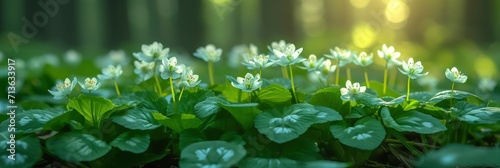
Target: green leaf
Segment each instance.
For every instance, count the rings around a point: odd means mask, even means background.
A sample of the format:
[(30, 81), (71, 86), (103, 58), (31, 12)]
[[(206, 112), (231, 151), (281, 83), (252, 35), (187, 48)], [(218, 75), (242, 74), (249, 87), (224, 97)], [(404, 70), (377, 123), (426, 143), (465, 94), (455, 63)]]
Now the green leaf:
[(415, 100), (408, 100), (410, 101), (405, 101), (403, 104), (403, 111), (408, 111), (413, 110), (419, 107), (420, 104), (419, 101)]
[(437, 119), (431, 116), (414, 110), (410, 111), (402, 111), (395, 113), (391, 114), (387, 107), (383, 107), (381, 110), (381, 115), (385, 125), (394, 129), (401, 132), (413, 132), (423, 134), (430, 134), (440, 132), (448, 129)]
[(314, 106), (314, 110), (315, 108), (317, 112), (316, 115), (316, 119), (314, 123), (324, 123), (330, 121), (335, 121), (342, 120), (342, 117), (337, 111), (327, 107), (319, 106)]
[(48, 151), (52, 154), (63, 160), (72, 162), (85, 161), (92, 161), (97, 159), (103, 156), (110, 151), (112, 147), (102, 140), (98, 139), (91, 135), (79, 133), (71, 132), (66, 133), (60, 133), (50, 138), (46, 142), (46, 146)]
[(276, 84), (272, 84), (267, 87), (264, 88), (258, 93), (258, 97), (262, 103), (265, 103), (271, 105), (278, 103), (281, 103), (290, 101), (292, 97), (290, 91), (283, 86), (281, 85)]
[(382, 142), (385, 138), (386, 132), (384, 128), (381, 123), (376, 119), (371, 117), (367, 117), (357, 121), (353, 127), (348, 127), (342, 124), (335, 124), (330, 126), (330, 130), (334, 137), (338, 139), (342, 144), (359, 149), (366, 150), (372, 150), (377, 148)]
[(155, 111), (151, 110), (142, 108), (136, 108), (128, 110), (126, 112), (118, 114), (119, 115), (113, 115), (111, 118), (112, 121), (120, 125), (133, 130), (151, 130), (159, 127), (160, 126), (153, 117), (152, 114)]
[(499, 120), (500, 122), (500, 108), (496, 107), (486, 107), (480, 108), (472, 104), (467, 103), (462, 101), (457, 103), (453, 109), (452, 107), (452, 112), (456, 113), (458, 115), (458, 119), (465, 122), (475, 124), (494, 124), (498, 123)]
[(456, 99), (462, 99), (471, 97), (472, 98), (479, 102), (483, 102), (485, 101), (478, 96), (471, 93), (455, 90), (452, 92), (451, 90), (447, 90), (438, 93), (432, 97), (429, 101), (429, 102), (434, 103), (438, 103), (444, 100), (453, 98)]
[(64, 128), (66, 125), (72, 123), (70, 122), (77, 123), (83, 122), (85, 121), (84, 117), (77, 112), (75, 111), (68, 111), (52, 119), (44, 124), (43, 129), (44, 130), (49, 130), (58, 131)]
[(283, 143), (294, 139), (298, 137), (306, 131), (315, 121), (317, 116), (316, 114), (317, 112), (312, 105), (303, 103), (301, 104), (295, 104), (284, 108), (283, 110), (273, 109), (265, 111), (257, 115), (255, 119), (255, 126), (259, 131), (260, 133), (264, 134), (271, 140), (278, 143)]
[(500, 167), (500, 161), (497, 156), (500, 156), (500, 148), (497, 147), (493, 148), (478, 147), (470, 145), (458, 144), (450, 144), (445, 146), (439, 150), (430, 152), (425, 155), (415, 162), (415, 166), (420, 168), (437, 167), (444, 168), (467, 167)]
[(374, 107), (384, 105), (384, 101), (376, 96), (371, 94), (365, 93), (357, 93), (359, 94), (355, 94), (354, 97), (356, 100), (356, 102), (360, 103), (369, 107)]
[(245, 104), (220, 104), (220, 106), (229, 112), (243, 127), (243, 128), (248, 129), (252, 127), (253, 127), (254, 118), (260, 113), (260, 109), (257, 109), (258, 104), (256, 103), (247, 103)]
[(351, 166), (351, 165), (347, 163), (339, 162), (324, 160), (320, 160), (318, 161), (314, 161), (306, 162), (304, 166), (302, 167), (307, 168), (346, 168)]
[[(240, 91), (240, 90), (236, 88), (231, 85), (231, 81), (230, 83), (229, 80), (226, 80), (226, 82), (224, 90), (222, 93), (225, 97), (227, 101), (232, 102), (238, 102), (238, 95)], [(242, 92), (241, 95), (241, 101), (245, 101), (245, 100), (249, 99), (249, 94), (245, 92)]]
[(42, 152), (39, 140), (35, 135), (30, 135), (19, 139), (15, 134), (11, 134), (6, 131), (0, 134), (0, 150), (1, 150), (0, 157), (2, 158), (0, 161), (0, 167), (6, 168), (9, 167), (33, 167), (35, 163), (39, 161), (42, 157)]
[(236, 164), (245, 157), (246, 151), (242, 144), (236, 144), (230, 143), (223, 141), (206, 141), (202, 142), (198, 142), (190, 145), (183, 149), (181, 153), (181, 157), (179, 163), (180, 167), (230, 167)]
[(124, 151), (128, 151), (134, 153), (141, 153), (145, 152), (148, 148), (150, 143), (150, 136), (148, 133), (142, 132), (136, 132), (128, 131), (121, 134), (113, 140), (110, 144), (112, 146), (117, 147), (121, 150)]
[[(434, 92), (412, 92), (414, 93), (410, 93), (410, 99), (414, 99), (419, 101), (420, 102), (428, 102), (432, 99), (435, 94), (436, 96), (436, 93)], [(403, 96), (402, 98), (404, 99), (405, 97)]]
[(385, 96), (398, 97), (402, 95), (392, 89), (391, 87), (387, 87), (386, 89), (386, 93), (385, 95), (381, 95), (383, 94), (383, 83), (381, 83), (377, 81), (369, 81), (370, 85), (370, 89), (374, 90), (381, 96)]
[[(42, 130), (44, 125), (49, 121), (55, 118), (60, 115), (62, 114), (60, 113), (47, 110), (40, 110), (36, 109), (38, 110), (30, 110), (19, 113), (16, 114), (15, 119), (15, 132), (18, 134), (25, 133), (29, 133), (36, 132)], [(7, 128), (11, 121), (10, 120), (4, 120), (0, 125), (1, 128)]]
[(224, 103), (224, 104), (228, 103), (227, 101), (219, 97), (208, 97), (208, 98), (198, 103), (194, 106), (195, 115), (199, 118), (205, 118), (214, 114), (220, 111), (220, 108), (219, 103)]
[(74, 109), (84, 116), (85, 120), (87, 124), (95, 127), (99, 127), (100, 122), (105, 119), (108, 118), (111, 113), (109, 113), (115, 106), (111, 101), (102, 97), (93, 96), (82, 94), (75, 98), (69, 100), (68, 106), (67, 104), (68, 109)]
[(279, 157), (284, 157), (295, 160), (300, 161), (312, 161), (322, 159), (322, 157), (319, 153), (320, 150), (317, 145), (316, 142), (307, 138), (297, 138), (292, 141), (282, 144), (277, 147), (279, 149), (274, 149), (272, 152), (280, 153)]
[(174, 114), (169, 116), (165, 116), (160, 113), (156, 112), (152, 113), (155, 120), (159, 123), (170, 128), (175, 131), (175, 132), (180, 133), (186, 129), (192, 128), (196, 128), (203, 122), (199, 119), (195, 117), (197, 116), (190, 114)]
[(343, 102), (341, 98), (340, 97), (340, 88), (338, 87), (326, 87), (328, 88), (321, 89), (314, 93), (309, 101), (309, 103), (313, 105), (317, 105), (331, 108), (336, 110), (340, 110), (341, 107)]
[[(199, 90), (196, 92), (186, 89), (183, 94), (182, 97), (181, 101), (177, 101), (176, 105), (173, 103), (169, 104), (169, 111), (173, 112), (176, 111), (177, 113), (190, 114), (196, 114), (196, 110), (197, 110), (195, 105), (207, 99), (208, 98), (213, 97), (215, 96), (213, 92), (209, 90)], [(175, 97), (178, 98), (180, 97)]]
[(253, 168), (257, 167), (262, 168), (293, 168), (300, 167), (298, 162), (297, 161), (286, 158), (247, 158), (242, 161), (239, 166), (242, 168)]
[(289, 79), (282, 78), (278, 78), (266, 79), (264, 77), (262, 87), (267, 87), (273, 84), (281, 85), (282, 86), (286, 89), (288, 90), (291, 89), (291, 83)]

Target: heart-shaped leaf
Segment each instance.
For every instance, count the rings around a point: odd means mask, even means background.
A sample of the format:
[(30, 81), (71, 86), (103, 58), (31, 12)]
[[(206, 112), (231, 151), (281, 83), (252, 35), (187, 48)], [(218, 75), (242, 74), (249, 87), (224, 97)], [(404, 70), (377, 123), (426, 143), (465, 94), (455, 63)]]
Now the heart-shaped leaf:
[(257, 109), (258, 104), (256, 103), (247, 103), (245, 104), (220, 104), (220, 106), (229, 112), (243, 127), (243, 128), (248, 129), (252, 127), (253, 127), (254, 118), (260, 113), (260, 109)]
[(159, 123), (168, 127), (180, 134), (183, 130), (191, 128), (197, 128), (202, 122), (201, 120), (194, 115), (190, 114), (174, 114), (167, 117), (160, 113), (154, 112), (153, 115), (154, 119)]
[(46, 141), (47, 150), (52, 154), (63, 160), (72, 162), (85, 161), (92, 161), (97, 159), (103, 156), (110, 151), (112, 147), (102, 140), (98, 139), (91, 135), (73, 132), (66, 133), (60, 133), (50, 138)]
[(153, 111), (148, 109), (140, 108), (136, 108), (128, 110), (126, 112), (121, 114), (115, 115), (111, 117), (112, 121), (120, 125), (130, 129), (137, 130), (151, 130), (159, 127), (160, 126), (155, 120), (152, 115)]
[(87, 124), (95, 127), (99, 127), (100, 122), (104, 119), (108, 118), (110, 114), (109, 112), (114, 108), (115, 108), (115, 105), (109, 100), (102, 97), (86, 95), (82, 94), (77, 97), (70, 100), (67, 106), (68, 109), (74, 109), (84, 116), (85, 120)]
[(357, 121), (353, 127), (348, 127), (343, 124), (335, 124), (330, 126), (330, 130), (334, 137), (338, 139), (341, 143), (346, 145), (352, 147), (364, 150), (372, 150), (378, 147), (382, 142), (385, 138), (386, 132), (384, 128), (381, 123), (376, 119), (371, 117), (367, 117)]
[(290, 101), (292, 97), (290, 91), (283, 86), (281, 85), (276, 84), (272, 84), (267, 87), (263, 88), (258, 94), (258, 98), (259, 98), (261, 102), (271, 105), (278, 103), (282, 103), (285, 102)]
[(410, 132), (414, 132), (422, 134), (430, 134), (447, 130), (447, 128), (437, 119), (431, 116), (414, 110), (410, 111), (402, 111), (395, 113), (391, 114), (387, 107), (383, 107), (381, 110), (381, 115), (386, 126), (393, 128), (398, 131), (403, 132), (403, 131)]
[(231, 167), (236, 164), (245, 157), (246, 151), (242, 144), (236, 144), (223, 141), (204, 141), (191, 144), (182, 150), (181, 155), (180, 161), (179, 163), (180, 167)]
[(198, 103), (194, 106), (195, 115), (199, 118), (204, 118), (212, 115), (220, 111), (220, 108), (219, 103), (224, 104), (228, 104), (229, 102), (219, 97), (208, 97), (208, 98)]
[(500, 122), (500, 108), (496, 107), (486, 107), (480, 108), (472, 104), (466, 103), (468, 102), (459, 101), (455, 106), (455, 108), (452, 108), (452, 112), (454, 112), (458, 115), (458, 119), (465, 122), (475, 124), (493, 124), (498, 123), (499, 120)]
[[(26, 133), (30, 133), (42, 130), (43, 126), (48, 122), (54, 118), (55, 118), (63, 113), (46, 110), (41, 110), (35, 109), (37, 110), (28, 110), (21, 113), (17, 113), (15, 117), (15, 131), (17, 134)], [(0, 125), (1, 128), (7, 128), (9, 124), (13, 121), (9, 120), (4, 120)]]
[(42, 152), (39, 140), (35, 135), (31, 135), (18, 139), (15, 134), (10, 134), (6, 131), (0, 134), (0, 150), (2, 151), (0, 154), (1, 159), (0, 162), (0, 166), (5, 168), (10, 167), (32, 167), (37, 161), (41, 159), (42, 156)]
[(354, 97), (356, 101), (357, 102), (361, 104), (365, 105), (369, 107), (374, 107), (384, 105), (384, 101), (376, 96), (368, 93), (357, 93), (359, 94), (355, 94)]
[(340, 110), (341, 107), (343, 102), (341, 98), (340, 97), (340, 88), (338, 87), (329, 87), (327, 88), (321, 89), (314, 93), (309, 101), (310, 104), (315, 105), (327, 107), (337, 110)]
[(429, 102), (434, 103), (438, 103), (444, 100), (453, 98), (456, 99), (462, 99), (471, 97), (472, 98), (479, 102), (481, 102), (485, 101), (478, 96), (471, 93), (456, 90), (452, 91), (451, 90), (447, 90), (435, 94), (429, 101)]
[(336, 111), (330, 108), (321, 106), (314, 106), (314, 109), (316, 109), (316, 119), (314, 123), (324, 123), (329, 121), (333, 121), (342, 120), (342, 116)]
[(301, 104), (296, 104), (286, 107), (282, 110), (274, 109), (268, 110), (261, 113), (255, 118), (255, 126), (259, 131), (261, 133), (266, 135), (270, 139), (275, 142), (279, 143), (283, 143), (294, 139), (298, 137), (302, 134), (315, 122), (317, 115), (316, 116), (317, 111), (312, 105), (303, 103)]
[(300, 167), (298, 162), (297, 161), (286, 158), (248, 158), (241, 161), (240, 166), (242, 168), (253, 168), (257, 167), (264, 168), (282, 168), (286, 167), (291, 168)]
[(113, 140), (110, 144), (112, 146), (117, 147), (123, 151), (128, 151), (134, 153), (141, 153), (145, 152), (148, 148), (150, 143), (150, 136), (148, 133), (142, 132), (136, 132), (128, 131), (121, 134)]

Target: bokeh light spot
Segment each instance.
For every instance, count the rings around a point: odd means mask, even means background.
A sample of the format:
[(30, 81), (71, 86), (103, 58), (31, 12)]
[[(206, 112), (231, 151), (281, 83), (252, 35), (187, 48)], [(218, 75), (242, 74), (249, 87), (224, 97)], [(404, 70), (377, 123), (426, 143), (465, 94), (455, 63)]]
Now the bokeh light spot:
[(474, 67), (477, 74), (482, 78), (488, 78), (494, 76), (496, 76), (497, 72), (497, 68), (494, 61), (489, 57), (482, 55), (475, 60)]
[(364, 8), (369, 4), (370, 0), (350, 0), (351, 5), (355, 7), (356, 8)]
[(385, 10), (385, 16), (387, 20), (393, 23), (400, 23), (407, 20), (409, 15), (409, 11), (410, 9), (407, 4), (401, 1), (397, 0), (392, 0), (387, 6)]
[(372, 45), (376, 39), (377, 33), (373, 27), (370, 24), (364, 23), (360, 24), (358, 24), (354, 29), (352, 35), (352, 39), (355, 46), (361, 48), (366, 48)]

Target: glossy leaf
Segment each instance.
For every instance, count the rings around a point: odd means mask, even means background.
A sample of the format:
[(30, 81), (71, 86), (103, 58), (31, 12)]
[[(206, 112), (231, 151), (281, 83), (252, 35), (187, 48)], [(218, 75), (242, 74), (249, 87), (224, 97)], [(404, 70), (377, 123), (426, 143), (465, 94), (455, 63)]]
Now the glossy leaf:
[[(42, 151), (39, 140), (35, 135), (31, 135), (20, 138), (17, 138), (16, 134), (11, 134), (6, 131), (0, 134), (0, 144), (1, 142), (0, 149), (1, 150), (0, 157), (2, 158), (0, 162), (0, 167), (6, 168), (11, 167), (33, 167), (35, 163), (37, 163), (42, 157)], [(12, 140), (12, 136), (14, 136)]]
[(403, 111), (391, 113), (387, 107), (381, 108), (381, 115), (385, 125), (394, 129), (401, 132), (413, 132), (423, 134), (430, 134), (440, 132), (448, 129), (437, 119), (431, 116), (414, 110), (410, 111)]
[(180, 167), (230, 167), (236, 164), (245, 157), (246, 151), (242, 144), (235, 144), (223, 141), (204, 141), (191, 144), (182, 150), (181, 155), (180, 161), (179, 163)]
[(69, 132), (67, 133), (61, 133), (54, 136), (50, 138), (46, 141), (46, 146), (48, 151), (52, 154), (63, 160), (72, 162), (83, 161), (92, 161), (97, 159), (103, 156), (110, 151), (112, 147), (105, 142), (91, 135), (73, 132)]
[(130, 129), (137, 130), (151, 130), (159, 127), (160, 126), (155, 120), (152, 115), (154, 111), (142, 108), (135, 108), (133, 109), (127, 110), (127, 111), (121, 114), (115, 115), (111, 117), (112, 121), (120, 125)]
[(259, 108), (258, 110), (257, 108), (258, 104), (256, 103), (248, 103), (244, 104), (220, 104), (220, 106), (229, 112), (243, 127), (243, 128), (248, 129), (252, 127), (253, 127), (254, 119), (260, 112)]
[(137, 132), (128, 131), (121, 134), (113, 140), (110, 144), (111, 146), (118, 147), (120, 150), (135, 153), (141, 153), (145, 152), (148, 148), (150, 143), (150, 136), (149, 134), (144, 132), (141, 133)]
[(82, 94), (77, 97), (70, 100), (67, 106), (69, 110), (70, 109), (74, 109), (84, 116), (85, 120), (87, 124), (92, 126), (99, 127), (100, 122), (104, 119), (108, 118), (110, 114), (109, 112), (114, 108), (115, 108), (115, 105), (109, 100), (102, 97), (93, 96)]
[(382, 142), (385, 138), (386, 132), (384, 128), (381, 123), (376, 119), (371, 117), (367, 117), (357, 121), (354, 126), (348, 127), (342, 124), (335, 124), (330, 126), (330, 130), (334, 137), (338, 139), (341, 143), (354, 148), (365, 150), (372, 150), (377, 148)]
[(174, 114), (169, 116), (165, 116), (160, 113), (155, 112), (153, 115), (154, 119), (159, 123), (168, 127), (178, 133), (180, 133), (186, 129), (192, 128), (196, 128), (200, 125), (202, 121), (194, 115), (190, 114)]

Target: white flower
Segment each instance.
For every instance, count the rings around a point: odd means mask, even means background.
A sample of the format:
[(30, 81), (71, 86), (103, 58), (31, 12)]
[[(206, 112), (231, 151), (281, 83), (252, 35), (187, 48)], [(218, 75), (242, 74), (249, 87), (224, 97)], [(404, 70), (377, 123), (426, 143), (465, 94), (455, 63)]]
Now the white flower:
[(331, 65), (331, 61), (330, 60), (326, 60), (321, 63), (321, 64), (318, 68), (319, 71), (323, 74), (327, 74), (335, 72), (337, 66), (335, 65)]
[(361, 85), (357, 82), (353, 84), (351, 84), (351, 81), (347, 80), (346, 82), (346, 86), (345, 88), (341, 88), (340, 93), (341, 91), (341, 99), (345, 101), (352, 100), (350, 101), (355, 101), (354, 95), (360, 93), (362, 93), (366, 91), (366, 86), (359, 86)]
[(304, 66), (299, 66), (299, 68), (310, 71), (314, 71), (319, 69), (319, 68), (322, 64), (324, 60), (324, 58), (317, 59), (316, 55), (312, 54), (310, 54), (307, 60), (302, 62)]
[(186, 70), (184, 70), (181, 76), (181, 85), (184, 87), (194, 87), (198, 85), (201, 81), (199, 79), (199, 75), (193, 74), (193, 72), (190, 67), (187, 67)]
[(111, 62), (111, 64), (118, 65), (120, 65), (125, 66), (129, 64), (129, 58), (125, 52), (126, 51), (120, 50), (112, 50), (107, 54), (109, 58), (109, 59)]
[(169, 59), (166, 58), (162, 60), (162, 65), (160, 65), (161, 78), (166, 79), (170, 78), (175, 79), (179, 78), (185, 67), (185, 65), (181, 64), (182, 65), (177, 65), (177, 58), (175, 57), (173, 57)]
[(330, 55), (326, 54), (324, 55), (328, 58), (334, 59), (338, 61), (339, 61), (339, 66), (342, 67), (352, 62), (352, 55), (351, 51), (346, 49), (342, 49), (338, 47), (335, 47), (335, 49), (330, 49)]
[(243, 62), (242, 64), (247, 67), (247, 69), (251, 70), (256, 69), (263, 69), (268, 67), (274, 64), (273, 63), (269, 61), (269, 57), (270, 56), (261, 54), (259, 55), (254, 57), (250, 60), (247, 62)]
[(194, 52), (194, 56), (202, 59), (207, 62), (217, 62), (221, 59), (222, 49), (218, 48), (216, 48), (213, 44), (209, 44), (204, 47), (199, 47), (195, 53)]
[(286, 49), (287, 45), (290, 45), (290, 43), (287, 43), (283, 40), (278, 41), (280, 42), (272, 42), (270, 46), (268, 46), (268, 48), (272, 53), (275, 49), (276, 50), (282, 51)]
[(419, 61), (415, 63), (414, 62), (413, 58), (409, 58), (408, 62), (403, 61), (402, 63), (402, 67), (403, 69), (398, 68), (401, 73), (408, 76), (412, 79), (416, 79), (416, 78), (425, 76), (429, 73), (428, 72), (422, 73), (422, 72), (424, 68), (421, 63), (420, 61)]
[(77, 80), (76, 77), (75, 77), (72, 82), (69, 78), (67, 78), (63, 81), (65, 82), (58, 82), (58, 84), (56, 84), (56, 91), (47, 90), (54, 96), (54, 99), (61, 99), (65, 96), (69, 95), (76, 85)]
[(65, 62), (70, 64), (77, 65), (81, 62), (82, 59), (80, 54), (74, 50), (69, 50), (64, 54), (64, 58)]
[(484, 92), (490, 92), (494, 90), (496, 86), (497, 83), (493, 80), (489, 78), (484, 78), (480, 79), (480, 80), (478, 84), (479, 89)]
[(366, 52), (361, 52), (360, 54), (355, 56), (353, 61), (354, 63), (355, 64), (359, 66), (365, 67), (373, 63), (373, 54), (368, 55)]
[(82, 88), (82, 89), (86, 90), (91, 91), (97, 90), (101, 85), (101, 83), (98, 83), (96, 78), (94, 76), (92, 79), (88, 78), (86, 78), (84, 83), (78, 82), (79, 84)]
[(383, 44), (382, 49), (377, 51), (379, 57), (384, 59), (387, 61), (388, 65), (388, 66), (392, 66), (394, 64), (398, 66), (401, 65), (401, 62), (397, 60), (400, 57), (401, 53), (399, 52), (395, 52), (395, 50), (393, 46), (386, 47), (388, 46), (385, 44)]
[(253, 58), (257, 56), (258, 54), (258, 49), (255, 45), (251, 44), (249, 45), (245, 45), (241, 44), (243, 45), (238, 45), (233, 47), (229, 55), (229, 58), (228, 63), (231, 68), (238, 68), (241, 64), (243, 62), (247, 62), (253, 60)]
[(137, 61), (138, 60), (134, 61), (134, 67), (135, 65), (134, 73), (138, 75), (139, 75), (140, 79), (142, 80), (146, 80), (150, 79), (153, 75), (153, 70), (155, 63), (155, 62)]
[(252, 74), (248, 73), (247, 73), (244, 78), (240, 77), (237, 77), (237, 79), (232, 78), (234, 77), (228, 76), (227, 75), (228, 80), (230, 80), (232, 86), (246, 92), (251, 92), (261, 87), (262, 83), (262, 82), (260, 79), (260, 75), (258, 74), (255, 75), (255, 78)]
[(461, 83), (465, 83), (468, 77), (459, 71), (458, 70), (456, 67), (453, 67), (450, 72), (450, 69), (446, 69), (445, 74), (447, 78), (453, 82)]
[(277, 57), (275, 61), (274, 59), (274, 63), (276, 63), (281, 66), (286, 66), (295, 64), (301, 62), (305, 60), (304, 58), (299, 58), (299, 55), (302, 53), (303, 49), (303, 48), (296, 49), (294, 44), (290, 44), (283, 50), (281, 50), (273, 49), (273, 52), (276, 56)]
[(117, 65), (116, 67), (112, 65), (110, 65), (107, 67), (102, 69), (102, 73), (104, 74), (100, 74), (99, 73), (98, 78), (103, 80), (110, 79), (116, 79), (123, 73), (122, 69), (120, 65)]
[(153, 62), (163, 60), (163, 59), (168, 57), (168, 54), (170, 50), (169, 48), (163, 48), (163, 46), (162, 44), (157, 42), (153, 42), (152, 44), (148, 45), (143, 44), (141, 47), (141, 51), (143, 52), (133, 54), (137, 59), (148, 62)]

